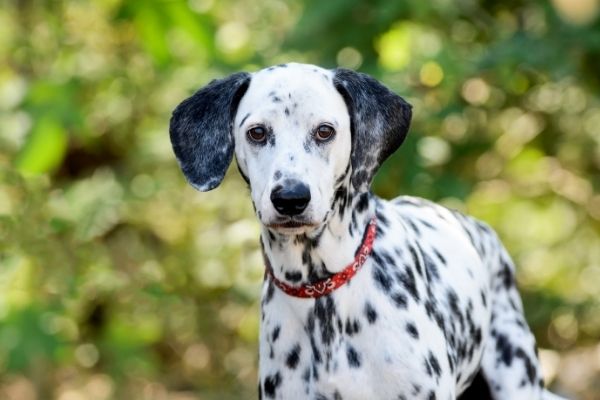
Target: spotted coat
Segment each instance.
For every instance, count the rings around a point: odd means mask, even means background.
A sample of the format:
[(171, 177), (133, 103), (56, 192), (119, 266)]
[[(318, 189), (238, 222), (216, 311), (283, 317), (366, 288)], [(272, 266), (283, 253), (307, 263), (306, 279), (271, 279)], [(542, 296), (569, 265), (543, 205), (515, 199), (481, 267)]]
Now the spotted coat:
[[(274, 276), (292, 287), (320, 281), (343, 269), (353, 260), (369, 221), (375, 216), (378, 225), (371, 255), (350, 282), (320, 298), (297, 298), (285, 294), (267, 277), (262, 288), (258, 398), (294, 400), (406, 399), (449, 400), (458, 398), (549, 399), (555, 396), (544, 390), (534, 339), (523, 316), (521, 301), (515, 285), (513, 263), (494, 232), (482, 222), (414, 196), (387, 201), (370, 193), (370, 182), (381, 163), (401, 145), (410, 125), (411, 108), (406, 101), (366, 75), (343, 69), (329, 70), (302, 64), (282, 64), (252, 74), (242, 73), (212, 82), (175, 108), (170, 126), (171, 142), (186, 179), (199, 190), (209, 190), (219, 185), (234, 154), (242, 177), (247, 181), (256, 215), (262, 225), (261, 244)], [(473, 393), (473, 381), (482, 382), (484, 392)], [(289, 190), (283, 206), (280, 192)]]

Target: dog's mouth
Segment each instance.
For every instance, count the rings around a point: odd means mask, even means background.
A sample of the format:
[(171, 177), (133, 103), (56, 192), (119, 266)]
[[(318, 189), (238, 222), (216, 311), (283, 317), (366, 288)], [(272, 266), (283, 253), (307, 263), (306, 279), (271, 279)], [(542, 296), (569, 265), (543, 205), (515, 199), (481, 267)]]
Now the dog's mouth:
[(278, 220), (274, 222), (264, 225), (269, 229), (285, 231), (291, 231), (311, 229), (317, 227), (318, 224), (311, 221), (302, 220), (290, 218), (283, 220)]

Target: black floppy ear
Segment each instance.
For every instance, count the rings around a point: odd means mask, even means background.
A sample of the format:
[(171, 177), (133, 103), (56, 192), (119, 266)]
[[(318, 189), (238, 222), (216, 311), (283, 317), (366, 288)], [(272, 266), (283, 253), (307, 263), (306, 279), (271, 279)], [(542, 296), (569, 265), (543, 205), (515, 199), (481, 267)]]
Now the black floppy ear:
[(392, 92), (375, 79), (365, 74), (345, 69), (335, 69), (334, 74), (334, 85), (344, 98), (350, 115), (352, 135), (352, 151), (351, 156), (352, 172), (352, 184), (359, 192), (368, 190), (372, 179), (379, 166), (401, 145), (405, 138), (410, 124), (412, 113), (412, 107), (404, 99)]
[(250, 80), (250, 73), (237, 73), (223, 79), (213, 81), (177, 106), (170, 120), (170, 137), (174, 152), (181, 168), (188, 182), (195, 188), (201, 191), (211, 190), (220, 184), (232, 159), (234, 150), (234, 141), (232, 131), (232, 126), (239, 102), (248, 88)]

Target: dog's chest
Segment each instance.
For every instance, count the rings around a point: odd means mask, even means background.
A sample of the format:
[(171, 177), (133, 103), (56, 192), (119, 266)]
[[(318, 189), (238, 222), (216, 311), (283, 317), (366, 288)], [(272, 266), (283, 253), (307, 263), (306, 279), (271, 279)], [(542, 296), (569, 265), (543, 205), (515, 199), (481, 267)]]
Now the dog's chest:
[[(424, 375), (424, 382), (411, 378), (411, 371), (418, 366), (422, 370), (421, 359), (427, 358), (427, 351), (419, 347), (406, 328), (409, 318), (399, 314), (395, 306), (377, 293), (371, 275), (367, 272), (358, 276), (346, 287), (341, 288), (332, 295), (315, 300), (292, 299), (276, 289), (270, 302), (262, 306), (264, 318), (261, 326), (260, 359), (261, 381), (265, 384), (265, 398), (306, 398), (330, 398), (357, 399), (390, 397), (409, 389), (414, 384), (424, 387), (434, 383)], [(443, 334), (422, 316), (410, 320), (420, 320), (419, 325), (425, 327), (429, 326), (428, 349), (444, 350)], [(374, 266), (365, 264), (366, 270)], [(268, 392), (272, 388), (273, 397)]]
[[(439, 229), (437, 233), (430, 233), (426, 245), (419, 236), (403, 229), (391, 217), (379, 230), (373, 252), (363, 267), (351, 281), (331, 294), (317, 299), (297, 299), (284, 294), (267, 280), (263, 292), (260, 350), (260, 380), (264, 398), (302, 399), (306, 398), (349, 399), (384, 398), (428, 398), (431, 393), (454, 393), (476, 371), (484, 344), (465, 346), (473, 341), (473, 333), (483, 338), (487, 336), (489, 316), (480, 298), (481, 293), (488, 294), (487, 275), (478, 254), (463, 243), (456, 240), (456, 233)], [(421, 235), (427, 234), (421, 225)]]
[(299, 399), (318, 398), (337, 399), (396, 398), (401, 394), (413, 398), (425, 398), (432, 391), (443, 387), (448, 393), (454, 391), (455, 377), (447, 366), (447, 345), (444, 334), (434, 320), (428, 317), (422, 305), (407, 300), (406, 309), (396, 304), (405, 300), (378, 289), (372, 272), (376, 267), (370, 262), (363, 272), (347, 286), (340, 289), (330, 296), (316, 300), (292, 299), (276, 289), (270, 302), (263, 306), (260, 347), (260, 378), (265, 390), (265, 398)]

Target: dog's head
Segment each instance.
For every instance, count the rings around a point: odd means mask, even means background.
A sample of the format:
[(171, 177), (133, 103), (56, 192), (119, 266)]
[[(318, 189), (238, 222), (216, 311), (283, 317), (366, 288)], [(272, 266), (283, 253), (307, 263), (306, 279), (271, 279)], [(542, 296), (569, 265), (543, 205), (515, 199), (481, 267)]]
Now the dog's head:
[(373, 176), (382, 162), (398, 148), (405, 138), (411, 120), (411, 106), (368, 75), (343, 69), (327, 70), (310, 65), (287, 64), (265, 69), (252, 74), (240, 73), (212, 82), (181, 103), (174, 111), (170, 125), (170, 136), (177, 159), (188, 181), (198, 190), (207, 191), (216, 187), (222, 180), (235, 152), (239, 170), (249, 185), (257, 215), (263, 224), (282, 233), (296, 234), (306, 232), (323, 224), (331, 214), (337, 191), (350, 184), (354, 193), (368, 191)]

